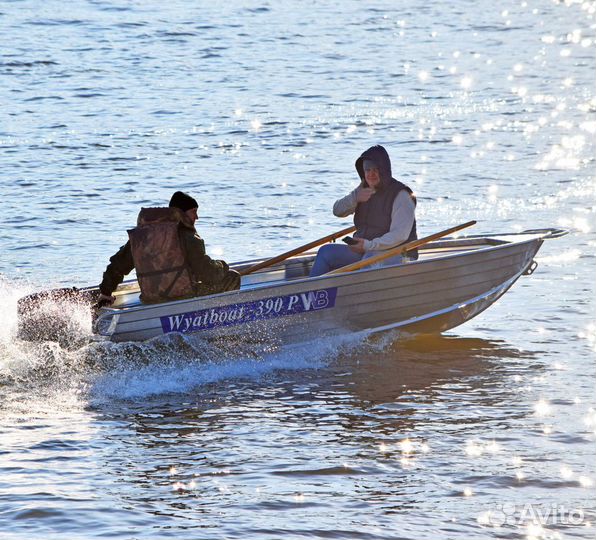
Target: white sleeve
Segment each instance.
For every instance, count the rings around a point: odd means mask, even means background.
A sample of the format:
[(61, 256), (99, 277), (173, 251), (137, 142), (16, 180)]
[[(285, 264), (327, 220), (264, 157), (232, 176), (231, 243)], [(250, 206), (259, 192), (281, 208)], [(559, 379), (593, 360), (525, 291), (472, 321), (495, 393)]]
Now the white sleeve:
[(390, 230), (382, 236), (369, 240), (364, 240), (364, 247), (365, 251), (372, 251), (387, 250), (397, 246), (405, 242), (408, 238), (414, 222), (415, 216), (415, 205), (413, 200), (408, 191), (403, 188), (398, 194), (394, 201), (392, 209)]
[(356, 188), (346, 196), (342, 198), (337, 200), (334, 204), (333, 209), (333, 214), (337, 217), (345, 217), (355, 212), (357, 204), (356, 192), (358, 188)]

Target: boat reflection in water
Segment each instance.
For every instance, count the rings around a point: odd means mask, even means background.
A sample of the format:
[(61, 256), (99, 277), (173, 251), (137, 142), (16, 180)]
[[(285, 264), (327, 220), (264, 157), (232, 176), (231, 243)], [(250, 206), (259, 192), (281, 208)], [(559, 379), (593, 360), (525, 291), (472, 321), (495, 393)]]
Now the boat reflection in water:
[[(436, 396), (433, 388), (449, 385), (457, 393), (456, 383), (460, 385), (462, 394), (476, 389), (475, 384), (485, 384), (487, 376), (491, 375), (495, 384), (501, 376), (501, 372), (513, 368), (504, 366), (502, 360), (528, 359), (531, 353), (513, 348), (502, 342), (475, 338), (466, 338), (437, 335), (404, 336), (398, 334), (391, 343), (386, 346), (386, 336), (379, 336), (378, 351), (365, 354), (358, 353), (357, 359), (348, 357), (346, 361), (351, 374), (351, 384), (352, 394), (371, 404), (393, 402), (402, 395), (418, 391), (420, 400), (416, 403), (432, 402)], [(340, 370), (344, 361), (338, 361), (335, 366)], [(527, 363), (520, 363), (520, 369), (527, 369)]]
[[(445, 489), (440, 476), (447, 459), (452, 467), (468, 467), (465, 445), (470, 433), (494, 436), (494, 425), (515, 422), (519, 412), (504, 405), (514, 400), (514, 390), (506, 383), (517, 369), (527, 369), (528, 354), (496, 341), (436, 336), (406, 338), (390, 333), (370, 338), (352, 351), (345, 352), (320, 369), (286, 372), (280, 369), (263, 378), (224, 380), (199, 386), (184, 395), (170, 395), (99, 407), (99, 411), (136, 432), (119, 448), (118, 438), (113, 441), (111, 456), (125, 455), (128, 461), (144, 465), (115, 471), (131, 489), (121, 490), (132, 498), (147, 485), (170, 486), (169, 494), (164, 490), (155, 510), (166, 515), (198, 511), (209, 517), (211, 501), (222, 515), (222, 500), (238, 510), (280, 509), (304, 502), (301, 492), (322, 501), (327, 490), (346, 494), (346, 504), (381, 505), (389, 513), (398, 513)], [(416, 471), (418, 487), (410, 484), (410, 471)], [(245, 431), (257, 421), (259, 430)], [(462, 447), (461, 455), (453, 454), (453, 447)], [(448, 483), (457, 483), (458, 478), (450, 475)], [(108, 470), (114, 464), (111, 460), (103, 464)], [(422, 476), (428, 479), (423, 486), (418, 485)]]

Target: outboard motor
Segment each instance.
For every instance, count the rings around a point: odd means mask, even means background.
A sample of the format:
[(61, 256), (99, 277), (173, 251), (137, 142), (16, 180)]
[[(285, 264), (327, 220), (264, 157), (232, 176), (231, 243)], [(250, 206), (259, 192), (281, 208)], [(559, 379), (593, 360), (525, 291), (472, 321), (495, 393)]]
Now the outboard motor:
[(55, 341), (61, 344), (72, 340), (73, 327), (77, 326), (77, 314), (91, 309), (98, 299), (100, 291), (96, 288), (82, 289), (71, 287), (33, 293), (18, 300), (17, 307), (18, 327), (17, 334), (18, 338), (25, 341)]

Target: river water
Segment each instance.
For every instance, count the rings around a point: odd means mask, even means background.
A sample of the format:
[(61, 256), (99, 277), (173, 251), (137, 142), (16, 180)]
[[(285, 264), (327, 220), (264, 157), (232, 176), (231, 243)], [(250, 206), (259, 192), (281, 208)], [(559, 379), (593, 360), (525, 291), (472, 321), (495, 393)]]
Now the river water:
[[(0, 539), (314, 538), (594, 538), (596, 523), (596, 328), (595, 263), (596, 3), (592, 1), (345, 1), (212, 2), (92, 0), (73, 2), (23, 0), (0, 3), (0, 293)], [(522, 278), (494, 307), (444, 336), (405, 339), (397, 334), (310, 342), (293, 349), (242, 349), (178, 338), (135, 344), (87, 344), (88, 320), (73, 309), (71, 342), (28, 344), (15, 339), (16, 299), (29, 292), (58, 286), (97, 284), (110, 255), (121, 245), (141, 206), (164, 204), (175, 189), (185, 189), (200, 201), (199, 230), (210, 254), (232, 261), (276, 254), (350, 224), (331, 215), (332, 202), (357, 185), (353, 162), (365, 148), (382, 142), (392, 156), (394, 175), (416, 189), (419, 230), (422, 236), (475, 218), (475, 234), (563, 226), (570, 235), (544, 243), (534, 275)]]

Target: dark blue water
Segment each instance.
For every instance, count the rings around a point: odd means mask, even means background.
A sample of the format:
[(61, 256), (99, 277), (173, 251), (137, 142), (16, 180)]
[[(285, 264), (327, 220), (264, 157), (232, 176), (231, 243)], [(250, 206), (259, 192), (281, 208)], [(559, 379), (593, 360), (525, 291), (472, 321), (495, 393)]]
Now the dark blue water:
[[(596, 515), (596, 377), (595, 218), (596, 48), (594, 2), (357, 2), (59, 2), (9, 1), (0, 4), (0, 409), (0, 538), (9, 540), (37, 538), (379, 538), (593, 538)], [(124, 242), (141, 206), (163, 205), (175, 189), (187, 190), (200, 201), (198, 228), (211, 254), (231, 261), (277, 254), (350, 224), (331, 215), (331, 203), (357, 185), (353, 162), (365, 148), (382, 142), (392, 157), (394, 174), (417, 191), (419, 230), (425, 235), (475, 218), (475, 234), (563, 226), (571, 234), (543, 245), (535, 274), (522, 280), (490, 310), (444, 337), (404, 339), (397, 335), (309, 343), (296, 349), (262, 349), (171, 338), (145, 344), (87, 345), (88, 323), (83, 313), (71, 313), (72, 342), (27, 344), (15, 339), (16, 299), (29, 291), (64, 285), (97, 284), (109, 257)]]

